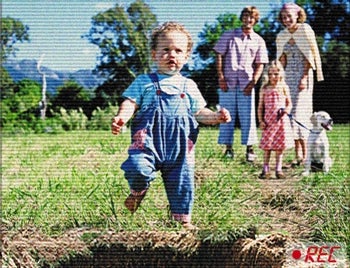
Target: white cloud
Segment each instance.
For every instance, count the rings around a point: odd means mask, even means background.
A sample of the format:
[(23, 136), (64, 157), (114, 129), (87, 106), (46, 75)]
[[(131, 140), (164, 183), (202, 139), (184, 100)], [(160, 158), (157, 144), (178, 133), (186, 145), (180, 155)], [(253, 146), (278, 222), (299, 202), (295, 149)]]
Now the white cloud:
[(111, 2), (98, 2), (100, 3), (96, 3), (95, 8), (95, 9), (99, 11), (103, 11), (113, 7), (115, 5)]
[(87, 48), (82, 49), (82, 51), (81, 51), (83, 55), (94, 55), (98, 52), (98, 48), (94, 47), (95, 48), (89, 47), (90, 48), (85, 47)]

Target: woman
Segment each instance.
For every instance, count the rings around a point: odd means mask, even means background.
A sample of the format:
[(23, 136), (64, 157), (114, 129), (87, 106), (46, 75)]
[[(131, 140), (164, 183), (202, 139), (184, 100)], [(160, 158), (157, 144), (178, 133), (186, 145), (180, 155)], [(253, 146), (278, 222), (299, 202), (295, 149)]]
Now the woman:
[[(310, 125), (310, 118), (313, 112), (312, 99), (314, 79), (313, 78), (313, 70), (316, 70), (317, 76), (317, 81), (323, 81), (323, 76), (320, 56), (314, 32), (310, 26), (305, 22), (306, 18), (306, 13), (301, 7), (293, 3), (284, 4), (279, 14), (279, 18), (285, 29), (278, 34), (276, 39), (277, 53), (277, 57), (285, 68), (285, 80), (290, 89), (293, 108), (291, 113), (294, 119), (306, 126)], [(293, 162), (294, 165), (299, 165), (303, 163), (306, 157), (306, 142), (309, 131), (292, 121), (292, 125), (294, 136), (296, 158)]]

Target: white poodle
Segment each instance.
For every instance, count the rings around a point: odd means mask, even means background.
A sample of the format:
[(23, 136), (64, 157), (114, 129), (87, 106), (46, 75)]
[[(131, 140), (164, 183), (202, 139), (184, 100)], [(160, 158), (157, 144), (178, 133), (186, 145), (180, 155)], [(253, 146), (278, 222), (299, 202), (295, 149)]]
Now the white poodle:
[(319, 170), (323, 170), (324, 173), (328, 173), (332, 165), (332, 160), (329, 154), (329, 142), (327, 137), (326, 132), (332, 130), (333, 121), (329, 114), (323, 111), (314, 112), (310, 119), (312, 123), (313, 127), (309, 135), (307, 142), (307, 157), (305, 163), (305, 168), (302, 174), (304, 176), (308, 176), (311, 169)]

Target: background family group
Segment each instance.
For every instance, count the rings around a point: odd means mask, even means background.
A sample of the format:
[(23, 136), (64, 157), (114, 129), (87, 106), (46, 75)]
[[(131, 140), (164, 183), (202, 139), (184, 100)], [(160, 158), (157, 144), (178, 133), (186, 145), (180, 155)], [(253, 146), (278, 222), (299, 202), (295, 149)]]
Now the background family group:
[[(187, 228), (192, 228), (191, 215), (194, 198), (194, 150), (198, 132), (198, 122), (208, 125), (220, 124), (218, 143), (225, 146), (225, 157), (234, 158), (233, 146), (236, 117), (241, 125), (241, 144), (246, 146), (246, 161), (253, 162), (256, 157), (253, 146), (258, 143), (256, 117), (262, 130), (262, 135), (259, 146), (264, 152), (263, 170), (259, 177), (267, 180), (271, 175), (269, 163), (272, 150), (276, 155), (275, 177), (279, 179), (285, 178), (282, 168), (283, 152), (288, 148), (296, 147), (294, 164), (299, 165), (305, 160), (306, 154), (308, 130), (290, 121), (291, 116), (308, 126), (312, 112), (313, 72), (316, 71), (318, 81), (323, 80), (320, 57), (314, 33), (310, 26), (305, 23), (306, 13), (301, 7), (293, 3), (284, 4), (279, 14), (279, 19), (285, 28), (276, 38), (277, 54), (274, 61), (269, 63), (265, 40), (252, 29), (259, 20), (259, 12), (257, 8), (250, 6), (243, 9), (240, 16), (242, 27), (224, 33), (213, 48), (216, 53), (216, 62), (218, 77), (220, 110), (215, 112), (205, 107), (206, 103), (194, 81), (181, 75), (180, 71), (187, 62), (191, 53), (193, 42), (190, 34), (181, 24), (174, 22), (167, 22), (153, 30), (151, 38), (151, 56), (157, 67), (156, 73), (142, 74), (136, 78), (123, 94), (124, 100), (112, 122), (112, 133), (118, 135), (124, 126), (132, 117), (131, 132), (132, 142), (128, 150), (128, 158), (121, 166), (129, 183), (130, 194), (123, 203), (132, 214), (138, 209), (158, 171), (161, 173), (169, 203), (172, 218)], [(263, 81), (260, 91), (257, 115), (255, 109), (255, 87), (263, 73)]]

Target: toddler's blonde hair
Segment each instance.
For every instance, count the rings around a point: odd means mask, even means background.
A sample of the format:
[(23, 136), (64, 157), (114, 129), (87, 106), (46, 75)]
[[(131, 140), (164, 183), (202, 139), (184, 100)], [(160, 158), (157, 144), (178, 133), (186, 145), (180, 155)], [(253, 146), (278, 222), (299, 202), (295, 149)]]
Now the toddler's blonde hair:
[(156, 50), (158, 44), (159, 38), (160, 38), (162, 34), (169, 32), (176, 31), (182, 33), (184, 33), (187, 37), (188, 41), (187, 48), (187, 53), (189, 54), (192, 50), (193, 45), (193, 41), (191, 35), (187, 29), (181, 24), (177, 22), (172, 21), (168, 21), (153, 30), (151, 37), (151, 43), (150, 41), (151, 50)]

